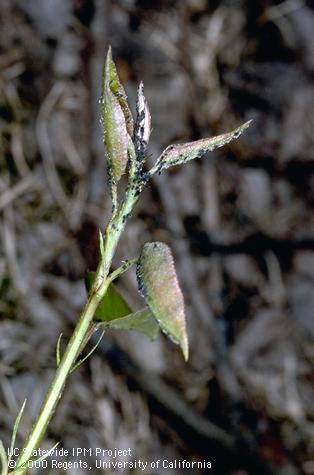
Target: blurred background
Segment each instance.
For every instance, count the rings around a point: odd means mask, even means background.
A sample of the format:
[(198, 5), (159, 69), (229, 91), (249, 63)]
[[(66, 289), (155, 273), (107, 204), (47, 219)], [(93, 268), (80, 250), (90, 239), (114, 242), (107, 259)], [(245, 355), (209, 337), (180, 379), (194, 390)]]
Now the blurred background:
[[(96, 268), (98, 260), (98, 228), (104, 228), (111, 210), (99, 119), (102, 67), (109, 43), (134, 111), (137, 83), (143, 79), (152, 117), (153, 130), (149, 151), (151, 164), (167, 145), (226, 132), (252, 118), (253, 124), (240, 140), (212, 154), (158, 176), (146, 188), (120, 244), (114, 263), (137, 256), (145, 241), (162, 240), (172, 247), (187, 309), (191, 359), (185, 365), (178, 348), (162, 336), (154, 343), (138, 333), (109, 331), (93, 356), (73, 374), (42, 446), (47, 449), (60, 440), (60, 447), (101, 447), (133, 450), (129, 460), (181, 459), (213, 462), (208, 473), (237, 475), (266, 474), (314, 474), (314, 320), (314, 214), (313, 138), (314, 116), (314, 9), (311, 0), (221, 0), (124, 0), (0, 0), (0, 238), (0, 403), (1, 439), (8, 446), (15, 416), (25, 397), (29, 399), (19, 432), (19, 445), (26, 436), (55, 368), (55, 344), (60, 333), (68, 340), (86, 298), (84, 274)], [(117, 285), (134, 310), (141, 307), (134, 272), (129, 271)], [(207, 470), (165, 469), (145, 473), (198, 474)], [(66, 474), (85, 474), (84, 469), (68, 470)], [(66, 473), (62, 470), (45, 470), (50, 474)]]

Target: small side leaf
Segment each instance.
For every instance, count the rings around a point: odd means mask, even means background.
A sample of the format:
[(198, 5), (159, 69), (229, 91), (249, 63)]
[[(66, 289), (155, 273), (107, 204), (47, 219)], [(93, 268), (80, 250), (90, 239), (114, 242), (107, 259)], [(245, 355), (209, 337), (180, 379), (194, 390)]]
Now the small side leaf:
[(60, 363), (61, 359), (61, 342), (63, 334), (64, 333), (60, 333), (60, 334), (57, 341), (56, 350), (56, 366), (58, 367)]
[(104, 335), (105, 331), (104, 329), (103, 331), (98, 339), (96, 343), (88, 353), (83, 358), (76, 362), (70, 371), (70, 373), (74, 372), (78, 367), (82, 365), (82, 363), (86, 361), (95, 351), (99, 345)]
[(137, 271), (137, 275), (139, 290), (163, 331), (169, 336), (171, 340), (180, 345), (182, 351), (185, 359), (188, 360), (188, 343), (186, 331), (184, 300), (178, 281), (171, 252), (169, 248), (166, 244), (159, 242), (155, 242), (145, 244), (138, 262)]
[[(106, 322), (120, 318), (130, 314), (132, 311), (129, 306), (125, 300), (118, 291), (113, 284), (110, 284), (106, 293), (99, 305), (95, 313), (94, 317), (94, 321), (99, 322)], [(88, 272), (86, 279), (86, 285), (88, 292), (92, 286), (95, 276), (95, 272)]]
[(154, 168), (159, 172), (172, 166), (181, 164), (201, 156), (207, 152), (211, 152), (223, 146), (240, 137), (240, 135), (250, 126), (251, 120), (230, 132), (210, 138), (206, 138), (184, 144), (172, 145), (168, 146), (163, 152), (159, 158)]
[(15, 447), (15, 443), (18, 430), (20, 423), (25, 407), (27, 400), (25, 399), (19, 412), (15, 420), (11, 439), (9, 456), (9, 460), (8, 464), (11, 460), (12, 456), (14, 447)]
[(106, 325), (111, 328), (117, 329), (128, 330), (135, 330), (145, 334), (153, 340), (157, 338), (159, 331), (159, 326), (154, 316), (149, 308), (145, 307), (145, 308), (136, 312), (121, 318), (112, 321), (107, 323)]
[[(95, 313), (94, 320), (97, 324), (97, 329), (100, 325), (103, 327), (108, 327), (116, 329), (135, 330), (144, 333), (152, 339), (157, 337), (159, 330), (159, 326), (149, 308), (145, 307), (145, 308), (133, 313), (126, 301), (116, 289), (113, 284), (110, 284), (106, 293)], [(87, 289), (89, 291), (93, 284), (95, 277), (95, 272), (89, 272), (87, 275), (85, 280)]]

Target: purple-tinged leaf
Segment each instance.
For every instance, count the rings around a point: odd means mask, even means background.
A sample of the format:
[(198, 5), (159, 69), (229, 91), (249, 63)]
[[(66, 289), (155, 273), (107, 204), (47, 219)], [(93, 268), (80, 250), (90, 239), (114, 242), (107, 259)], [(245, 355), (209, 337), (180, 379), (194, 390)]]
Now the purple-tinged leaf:
[(118, 100), (120, 106), (123, 112), (125, 118), (127, 130), (128, 134), (132, 137), (134, 124), (132, 114), (128, 104), (127, 97), (124, 88), (120, 82), (115, 64), (112, 58), (112, 51), (111, 47), (109, 47), (106, 60), (105, 69), (105, 75), (109, 80), (109, 86), (111, 91)]
[[(125, 171), (128, 159), (128, 143), (129, 141), (126, 118), (121, 103), (126, 103), (123, 98), (126, 97), (117, 75), (116, 69), (111, 56), (111, 49), (109, 48), (106, 61), (103, 80), (102, 111), (103, 138), (107, 153), (109, 175), (113, 185), (117, 184), (122, 175)], [(120, 91), (121, 87), (123, 92)]]
[(160, 242), (146, 243), (143, 248), (138, 262), (137, 271), (137, 275), (139, 290), (145, 301), (158, 322), (161, 328), (173, 342), (180, 345), (185, 359), (188, 360), (188, 343), (186, 329), (184, 301), (183, 296), (178, 281), (171, 252), (169, 248), (166, 244)]
[(104, 141), (106, 148), (108, 161), (109, 173), (110, 177), (114, 183), (117, 183), (125, 171), (128, 158), (128, 138), (125, 120), (122, 110), (117, 100), (110, 90), (105, 92), (104, 97), (103, 117)]
[(153, 169), (159, 172), (164, 169), (168, 168), (172, 166), (181, 164), (193, 159), (203, 156), (207, 152), (211, 152), (218, 148), (223, 146), (238, 138), (250, 125), (251, 121), (248, 121), (231, 132), (209, 138), (206, 138), (184, 144), (170, 145), (162, 153)]

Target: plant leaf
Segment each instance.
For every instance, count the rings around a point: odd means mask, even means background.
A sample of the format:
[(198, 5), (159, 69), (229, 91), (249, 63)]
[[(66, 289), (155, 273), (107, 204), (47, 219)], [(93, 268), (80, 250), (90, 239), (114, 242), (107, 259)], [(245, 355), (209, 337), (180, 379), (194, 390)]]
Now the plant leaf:
[(172, 166), (181, 164), (193, 159), (203, 156), (207, 152), (211, 152), (227, 144), (236, 139), (249, 127), (251, 120), (230, 132), (210, 138), (206, 138), (184, 144), (170, 145), (165, 149), (159, 158), (154, 168), (159, 172)]
[[(155, 318), (151, 312), (147, 307), (138, 311), (133, 313), (125, 300), (117, 290), (111, 283), (106, 293), (95, 313), (94, 320), (101, 325), (116, 329), (129, 329), (141, 332), (154, 339), (158, 336), (159, 328)], [(95, 272), (88, 272), (85, 280), (87, 289), (89, 291), (93, 284), (95, 277)]]
[(70, 373), (74, 372), (79, 366), (80, 366), (92, 355), (99, 345), (104, 335), (105, 331), (104, 329), (103, 331), (98, 339), (96, 343), (88, 353), (83, 358), (76, 362), (72, 368), (71, 367)]
[(125, 116), (119, 101), (119, 95), (114, 93), (111, 86), (113, 84), (115, 90), (118, 79), (115, 67), (111, 55), (111, 50), (109, 49), (105, 66), (103, 84), (102, 107), (102, 115), (103, 137), (106, 149), (108, 160), (108, 165), (109, 175), (114, 185), (119, 181), (126, 168), (128, 157), (128, 141), (129, 141)]
[(57, 341), (56, 350), (56, 366), (58, 367), (60, 363), (61, 359), (61, 342), (63, 334), (64, 333), (60, 333), (60, 334)]
[(128, 135), (132, 136), (134, 127), (132, 114), (127, 101), (127, 96), (123, 87), (119, 79), (116, 67), (114, 62), (112, 58), (112, 51), (111, 47), (109, 47), (106, 60), (105, 70), (105, 74), (109, 79), (109, 86), (111, 91), (118, 100), (120, 106), (123, 112), (125, 118)]
[(109, 175), (115, 185), (117, 183), (125, 171), (128, 157), (128, 138), (125, 120), (122, 110), (117, 100), (110, 90), (104, 92), (104, 98), (102, 114), (103, 132), (103, 137), (106, 148), (108, 161)]
[(159, 331), (159, 326), (154, 316), (148, 307), (147, 307), (124, 317), (114, 320), (105, 324), (112, 329), (135, 330), (145, 334), (153, 340), (157, 338)]
[(138, 263), (137, 270), (137, 274), (139, 290), (163, 331), (169, 336), (171, 340), (180, 345), (182, 351), (185, 359), (188, 360), (188, 343), (186, 331), (184, 300), (178, 281), (171, 252), (169, 248), (166, 244), (159, 242), (146, 243), (143, 248)]
[[(110, 284), (107, 291), (105, 295), (98, 306), (94, 316), (94, 321), (101, 322), (106, 322), (117, 319), (133, 313), (129, 306), (125, 300), (118, 291), (113, 284)], [(86, 279), (86, 285), (88, 292), (90, 289), (94, 281), (95, 277), (95, 272), (88, 272)]]
[(10, 452), (9, 461), (10, 463), (11, 459), (14, 447), (15, 447), (15, 443), (18, 430), (19, 426), (25, 407), (27, 400), (25, 399), (17, 416), (15, 420), (15, 421), (12, 434), (10, 446)]

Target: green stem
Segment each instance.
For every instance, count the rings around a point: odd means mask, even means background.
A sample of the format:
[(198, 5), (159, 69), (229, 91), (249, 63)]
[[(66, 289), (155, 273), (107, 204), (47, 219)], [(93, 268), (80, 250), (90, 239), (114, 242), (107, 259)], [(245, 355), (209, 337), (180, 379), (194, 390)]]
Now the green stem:
[(138, 195), (134, 187), (129, 186), (124, 200), (120, 208), (107, 227), (104, 244), (103, 255), (97, 271), (95, 280), (86, 304), (83, 310), (55, 374), (24, 447), (17, 461), (17, 468), (14, 472), (15, 475), (23, 475), (27, 473), (27, 463), (32, 457), (33, 453), (38, 447), (43, 437), (62, 394), (66, 381), (81, 350), (82, 344), (88, 333), (96, 310), (105, 293), (112, 278), (108, 275), (114, 253), (120, 237), (125, 226), (126, 221), (130, 215), (138, 199)]
[[(60, 398), (67, 378), (78, 355), (84, 336), (88, 330), (94, 314), (101, 299), (101, 293), (92, 292), (88, 300), (77, 325), (65, 351), (64, 355), (57, 370), (38, 415), (32, 430), (27, 441), (23, 451), (17, 461), (17, 466), (22, 465), (28, 461), (32, 456), (33, 452), (38, 446), (44, 434)], [(22, 468), (14, 473), (21, 475), (28, 472), (26, 469)]]
[(109, 275), (108, 278), (109, 283), (113, 282), (113, 281), (121, 275), (138, 262), (138, 259), (133, 259), (131, 260), (127, 260), (118, 268)]

